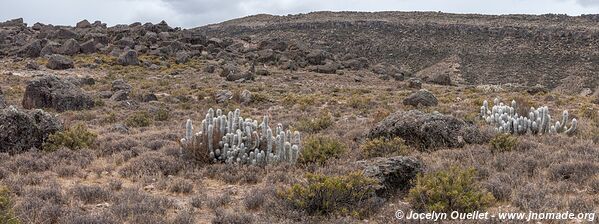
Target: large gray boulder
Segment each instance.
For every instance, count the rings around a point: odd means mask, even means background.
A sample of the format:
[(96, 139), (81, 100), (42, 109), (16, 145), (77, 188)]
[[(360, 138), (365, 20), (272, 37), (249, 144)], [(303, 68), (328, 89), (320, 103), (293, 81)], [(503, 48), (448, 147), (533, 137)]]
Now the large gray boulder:
[(117, 64), (125, 66), (132, 65), (139, 65), (140, 63), (139, 61), (137, 52), (133, 50), (129, 50), (121, 54), (117, 60)]
[(426, 107), (438, 105), (438, 101), (436, 97), (430, 92), (426, 90), (423, 89), (413, 93), (402, 101), (404, 105), (409, 105), (417, 107), (422, 106)]
[(51, 134), (63, 130), (63, 126), (59, 119), (52, 115), (41, 110), (31, 110), (29, 111), (16, 109), (15, 107), (11, 106), (4, 109), (0, 109), (0, 136), (0, 153), (16, 153), (35, 148), (39, 149), (46, 138)]
[(27, 57), (32, 58), (39, 57), (42, 49), (42, 45), (40, 40), (35, 40), (22, 47), (17, 53), (20, 57)]
[(85, 93), (83, 90), (72, 83), (61, 79), (53, 75), (45, 75), (29, 81), (27, 84), (24, 96), (22, 102), (23, 107), (27, 109), (38, 108), (52, 108), (59, 112), (70, 110), (80, 110), (93, 108), (94, 104), (92, 97)]
[(392, 114), (380, 122), (366, 134), (369, 139), (381, 137), (387, 138), (400, 137), (406, 141), (406, 143), (417, 147), (422, 150), (432, 150), (439, 147), (462, 147), (467, 143), (482, 143), (486, 139), (476, 126), (455, 117), (441, 114), (437, 112), (429, 113), (425, 113), (418, 110), (412, 110), (408, 111), (399, 111)]
[(358, 161), (357, 165), (362, 168), (364, 175), (378, 181), (379, 185), (376, 191), (378, 196), (385, 197), (392, 195), (397, 191), (409, 189), (411, 182), (418, 174), (422, 172), (423, 168), (422, 162), (415, 158), (411, 157), (396, 156), (398, 157), (382, 158), (378, 158), (362, 161)]
[(74, 68), (74, 64), (73, 60), (66, 56), (56, 54), (52, 54), (54, 55), (49, 56), (48, 62), (46, 65), (47, 68), (54, 70), (63, 70), (67, 69)]
[(65, 41), (63, 45), (58, 49), (59, 53), (65, 55), (73, 55), (77, 54), (81, 51), (81, 47), (78, 42), (74, 39), (70, 39), (66, 41)]

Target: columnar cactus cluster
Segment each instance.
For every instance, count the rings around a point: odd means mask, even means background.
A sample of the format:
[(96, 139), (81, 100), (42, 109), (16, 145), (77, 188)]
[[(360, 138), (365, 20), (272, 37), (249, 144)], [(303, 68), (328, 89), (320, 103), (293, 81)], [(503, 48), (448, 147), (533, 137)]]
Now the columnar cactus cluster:
[(506, 105), (496, 98), (493, 107), (489, 109), (489, 103), (485, 100), (480, 109), (480, 115), (488, 123), (495, 126), (495, 129), (499, 132), (513, 134), (536, 134), (540, 135), (549, 133), (550, 134), (564, 133), (568, 135), (571, 135), (575, 133), (577, 129), (577, 120), (573, 118), (569, 127), (567, 124), (569, 115), (567, 110), (563, 111), (562, 116), (562, 120), (552, 123), (552, 119), (547, 106), (537, 108), (531, 107), (528, 114), (523, 116), (517, 113), (517, 103), (514, 101), (511, 102), (511, 106)]
[(187, 120), (185, 138), (181, 139), (181, 145), (185, 151), (192, 154), (196, 159), (204, 161), (221, 162), (232, 164), (249, 164), (263, 166), (267, 164), (288, 163), (294, 164), (298, 161), (301, 140), (300, 135), (297, 131), (293, 133), (289, 130), (284, 130), (282, 124), (278, 124), (273, 131), (269, 125), (269, 116), (264, 116), (262, 123), (258, 124), (258, 121), (241, 117), (239, 109), (224, 115), (220, 109), (215, 111), (211, 108), (206, 115), (205, 119), (201, 123), (200, 131), (194, 134), (194, 128), (191, 120)]

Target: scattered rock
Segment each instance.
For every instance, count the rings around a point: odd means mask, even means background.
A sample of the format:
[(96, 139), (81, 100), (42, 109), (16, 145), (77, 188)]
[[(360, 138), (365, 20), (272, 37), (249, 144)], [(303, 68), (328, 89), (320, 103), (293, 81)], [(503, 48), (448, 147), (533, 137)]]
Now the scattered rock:
[(52, 108), (59, 112), (70, 110), (78, 110), (89, 109), (94, 106), (94, 102), (91, 96), (83, 92), (83, 90), (71, 83), (60, 79), (53, 75), (45, 75), (28, 81), (22, 102), (22, 106), (27, 109), (38, 108)]
[(100, 98), (106, 99), (109, 98), (113, 95), (112, 91), (100, 91), (102, 92), (98, 92), (100, 93), (98, 94)]
[(33, 41), (21, 48), (17, 54), (18, 55), (21, 57), (27, 57), (32, 58), (39, 57), (42, 50), (41, 40), (35, 40)]
[(123, 90), (117, 90), (110, 98), (110, 100), (115, 101), (123, 101), (128, 100), (129, 96), (129, 91)]
[(39, 70), (40, 68), (39, 64), (37, 62), (33, 61), (28, 61), (25, 67), (26, 69), (31, 70)]
[(216, 65), (212, 64), (208, 64), (208, 65), (205, 66), (207, 67), (204, 67), (203, 71), (207, 73), (211, 73), (210, 74), (214, 73), (216, 69)]
[(527, 90), (528, 93), (532, 95), (541, 94), (541, 93), (543, 94), (548, 92), (548, 90), (545, 86), (538, 84), (537, 85), (530, 87)]
[(426, 107), (438, 105), (438, 101), (436, 97), (432, 93), (427, 90), (423, 89), (413, 93), (402, 101), (404, 105), (409, 105), (417, 107), (422, 106)]
[(257, 69), (256, 71), (256, 75), (261, 76), (268, 76), (272, 74), (266, 69)]
[(74, 64), (73, 60), (66, 56), (55, 54), (54, 54), (50, 56), (47, 64), (46, 67), (53, 70), (63, 70), (67, 69), (74, 68)]
[(122, 79), (116, 79), (118, 80), (114, 80), (111, 85), (113, 85), (112, 86), (111, 90), (114, 92), (121, 90), (128, 91), (129, 93), (132, 89), (132, 86), (126, 82)]
[(139, 65), (140, 63), (138, 57), (137, 52), (133, 50), (129, 50), (129, 51), (122, 53), (117, 60), (117, 64), (125, 66), (132, 65)]
[(441, 74), (438, 73), (433, 75), (425, 77), (424, 80), (428, 83), (430, 83), (440, 85), (451, 85), (451, 79), (450, 75), (445, 73), (441, 73)]
[(81, 49), (80, 45), (79, 44), (76, 40), (72, 39), (70, 39), (66, 41), (65, 42), (58, 50), (59, 53), (65, 55), (69, 55), (71, 56), (79, 53)]
[(0, 138), (0, 152), (5, 153), (19, 153), (34, 148), (40, 149), (44, 140), (51, 134), (63, 130), (63, 124), (54, 116), (41, 110), (31, 110), (29, 111), (17, 109), (11, 105), (10, 107), (0, 110)]
[(157, 96), (153, 93), (148, 93), (150, 94), (146, 94), (142, 96), (142, 102), (145, 102), (158, 101), (158, 100)]
[(409, 111), (399, 111), (390, 115), (368, 132), (367, 137), (371, 138), (383, 137), (387, 138), (400, 137), (405, 140), (408, 144), (416, 146), (423, 150), (432, 149), (439, 147), (461, 147), (468, 143), (481, 143), (486, 140), (476, 126), (455, 117), (441, 114), (437, 112), (431, 113), (426, 113), (416, 110)]
[(252, 94), (251, 92), (247, 90), (243, 90), (241, 94), (240, 95), (240, 101), (242, 105), (246, 105), (250, 103), (252, 100), (253, 99)]
[(309, 64), (314, 65), (323, 65), (325, 64), (325, 60), (331, 57), (331, 55), (327, 52), (323, 50), (319, 49), (312, 49), (306, 56), (306, 60)]
[(410, 78), (408, 81), (408, 88), (417, 89), (421, 89), (422, 87), (422, 83), (420, 79), (414, 78)]
[(81, 21), (76, 24), (76, 28), (84, 29), (89, 28), (93, 27), (92, 26), (91, 23), (87, 20), (83, 20)]
[(223, 103), (228, 101), (233, 98), (233, 93), (231, 91), (227, 90), (221, 90), (217, 92), (215, 98), (217, 103)]
[(190, 56), (189, 52), (183, 51), (179, 52), (177, 52), (175, 57), (176, 59), (176, 63), (179, 64), (183, 64), (187, 62), (189, 60)]
[(122, 134), (125, 134), (129, 133), (129, 130), (128, 126), (127, 126), (123, 124), (115, 124), (111, 129), (111, 131), (116, 132), (118, 132)]
[(376, 158), (369, 160), (357, 162), (358, 166), (362, 167), (364, 175), (378, 181), (380, 185), (376, 190), (377, 195), (381, 197), (387, 197), (399, 190), (405, 190), (409, 189), (411, 182), (417, 175), (423, 171), (423, 166), (422, 162), (415, 158), (411, 157), (407, 157), (397, 156), (398, 157), (382, 158)]

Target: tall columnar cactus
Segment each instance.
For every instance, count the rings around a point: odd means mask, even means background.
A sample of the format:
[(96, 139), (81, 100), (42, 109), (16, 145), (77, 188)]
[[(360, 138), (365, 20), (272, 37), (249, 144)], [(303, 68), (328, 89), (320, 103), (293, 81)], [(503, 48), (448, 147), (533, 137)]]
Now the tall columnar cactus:
[(262, 123), (258, 124), (258, 121), (241, 117), (239, 109), (224, 115), (220, 109), (215, 112), (210, 108), (201, 124), (202, 129), (193, 135), (193, 128), (192, 121), (188, 120), (186, 125), (185, 138), (181, 139), (181, 145), (185, 152), (189, 153), (197, 159), (202, 161), (221, 162), (232, 164), (249, 164), (262, 166), (267, 164), (288, 163), (295, 164), (299, 157), (301, 140), (300, 135), (297, 131), (293, 133), (289, 130), (284, 130), (282, 124), (278, 124), (273, 132), (269, 125), (269, 116), (264, 116)]
[(480, 109), (480, 116), (488, 123), (494, 126), (498, 132), (513, 134), (536, 134), (540, 135), (545, 134), (551, 134), (564, 133), (568, 135), (573, 135), (577, 129), (577, 119), (572, 119), (570, 126), (567, 126), (569, 115), (567, 110), (563, 111), (562, 116), (562, 120), (552, 123), (551, 115), (547, 106), (543, 106), (538, 108), (531, 107), (527, 115), (522, 116), (517, 113), (517, 105), (516, 101), (512, 101), (510, 106), (508, 106), (503, 103), (497, 98), (495, 98), (493, 107), (489, 108), (489, 103), (485, 100)]

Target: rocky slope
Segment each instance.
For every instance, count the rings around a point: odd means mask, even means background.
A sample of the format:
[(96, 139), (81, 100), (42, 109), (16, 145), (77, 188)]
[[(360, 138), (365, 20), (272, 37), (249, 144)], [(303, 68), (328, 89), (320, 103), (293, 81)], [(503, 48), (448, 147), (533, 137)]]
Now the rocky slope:
[(355, 12), (317, 12), (306, 14), (283, 16), (257, 15), (197, 28), (209, 36), (222, 37), (252, 37), (260, 39), (276, 38), (304, 43), (311, 48), (324, 49), (332, 53), (341, 55), (352, 54), (363, 56), (376, 62), (388, 62), (412, 73), (423, 75), (430, 73), (447, 73), (472, 84), (495, 84), (516, 83), (530, 86), (541, 84), (550, 88), (567, 89), (576, 93), (595, 89), (598, 83), (599, 21), (596, 15), (586, 15), (575, 17), (560, 15), (516, 15), (496, 16), (435, 13), (379, 12), (375, 13)]

